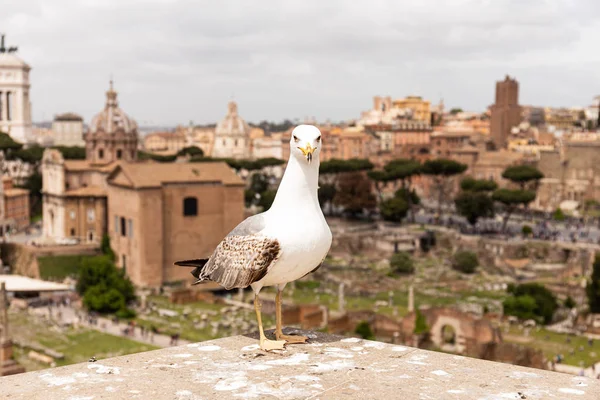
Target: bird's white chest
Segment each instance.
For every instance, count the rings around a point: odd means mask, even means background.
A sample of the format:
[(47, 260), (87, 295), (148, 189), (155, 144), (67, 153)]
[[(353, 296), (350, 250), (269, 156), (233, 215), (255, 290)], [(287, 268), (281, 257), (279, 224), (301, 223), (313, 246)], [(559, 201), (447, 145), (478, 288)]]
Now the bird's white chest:
[(316, 215), (307, 215), (296, 218), (285, 218), (285, 223), (279, 223), (271, 232), (263, 232), (268, 236), (276, 238), (279, 242), (282, 250), (280, 258), (269, 270), (263, 281), (264, 287), (294, 281), (311, 272), (320, 264), (329, 251), (332, 241), (331, 232), (322, 215), (316, 212)]

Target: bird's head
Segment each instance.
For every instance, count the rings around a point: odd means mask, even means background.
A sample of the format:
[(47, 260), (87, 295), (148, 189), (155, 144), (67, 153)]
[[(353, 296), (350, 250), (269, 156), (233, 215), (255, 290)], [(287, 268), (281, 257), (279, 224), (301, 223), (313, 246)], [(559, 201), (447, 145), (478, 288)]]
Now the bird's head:
[(322, 143), (320, 130), (316, 127), (311, 125), (298, 125), (292, 132), (291, 138), (290, 140), (291, 154), (302, 162), (307, 162), (309, 165), (314, 159), (318, 160), (320, 150)]

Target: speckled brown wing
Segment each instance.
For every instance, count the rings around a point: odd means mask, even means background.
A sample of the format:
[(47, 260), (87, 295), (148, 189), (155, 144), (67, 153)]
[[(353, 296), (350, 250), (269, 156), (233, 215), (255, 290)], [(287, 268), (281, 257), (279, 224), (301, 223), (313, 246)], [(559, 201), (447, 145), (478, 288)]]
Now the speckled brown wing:
[(261, 280), (266, 274), (269, 267), (279, 258), (281, 251), (279, 242), (275, 239), (265, 237), (261, 235), (236, 235), (232, 232), (219, 244), (202, 270), (199, 277), (198, 283), (206, 280), (215, 281), (227, 289), (248, 287), (251, 283)]

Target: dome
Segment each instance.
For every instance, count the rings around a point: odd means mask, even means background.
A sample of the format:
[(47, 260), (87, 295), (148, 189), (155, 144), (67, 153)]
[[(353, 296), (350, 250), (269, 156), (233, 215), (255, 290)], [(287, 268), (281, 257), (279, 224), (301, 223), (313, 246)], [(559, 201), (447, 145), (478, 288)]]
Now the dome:
[(107, 99), (104, 110), (103, 110), (92, 118), (90, 126), (90, 133), (103, 132), (110, 134), (121, 131), (127, 134), (132, 133), (137, 133), (137, 123), (125, 113), (122, 109), (118, 107), (117, 97), (117, 93), (113, 88), (113, 84), (111, 80), (109, 89), (106, 93)]
[(237, 108), (237, 104), (232, 101), (228, 105), (228, 112), (224, 119), (219, 122), (216, 127), (215, 132), (216, 135), (231, 136), (245, 136), (249, 133), (250, 129), (249, 125), (238, 115)]
[(0, 52), (0, 67), (15, 67), (25, 69), (30, 69), (30, 66), (18, 57), (12, 52), (10, 53), (4, 52)]

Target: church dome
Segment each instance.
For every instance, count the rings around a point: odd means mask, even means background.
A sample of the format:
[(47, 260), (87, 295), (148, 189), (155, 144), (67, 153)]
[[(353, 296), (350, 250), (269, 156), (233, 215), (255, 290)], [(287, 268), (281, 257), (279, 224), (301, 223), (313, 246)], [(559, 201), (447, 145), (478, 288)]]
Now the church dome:
[(117, 93), (113, 88), (113, 84), (111, 80), (109, 89), (106, 93), (107, 98), (105, 108), (99, 113), (92, 118), (90, 126), (90, 133), (102, 132), (110, 134), (121, 131), (127, 134), (137, 134), (137, 123), (125, 113), (122, 109), (118, 107), (117, 97)]
[(216, 136), (245, 136), (249, 134), (250, 128), (248, 124), (238, 115), (237, 108), (237, 104), (232, 101), (228, 105), (228, 112), (224, 119), (219, 122), (216, 127), (215, 132)]

